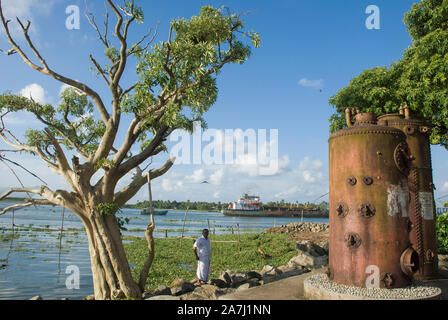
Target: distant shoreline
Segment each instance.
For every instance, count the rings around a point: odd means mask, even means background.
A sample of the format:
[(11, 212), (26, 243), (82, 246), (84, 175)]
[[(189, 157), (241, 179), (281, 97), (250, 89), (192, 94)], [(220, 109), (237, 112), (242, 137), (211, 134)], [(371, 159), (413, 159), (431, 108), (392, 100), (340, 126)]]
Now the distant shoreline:
[[(158, 208), (154, 208), (154, 210), (165, 210), (170, 212), (171, 211), (176, 211), (185, 212), (188, 210), (188, 212), (201, 212), (220, 213), (220, 211), (216, 210), (217, 211), (205, 210), (200, 210), (194, 209), (196, 210), (191, 209), (174, 209)], [(128, 205), (126, 205), (122, 207), (126, 209), (144, 210), (140, 208), (138, 208), (132, 207)]]
[(321, 210), (307, 210), (302, 213), (297, 211), (261, 211), (260, 210), (258, 214), (254, 214), (249, 211), (237, 210), (224, 210), (223, 214), (226, 216), (237, 217), (252, 217), (257, 218), (261, 217), (278, 218), (322, 218), (324, 219), (329, 218), (329, 212)]
[[(174, 211), (187, 212), (185, 211), (192, 212), (215, 213), (222, 213), (221, 210), (215, 209), (206, 210), (194, 209), (187, 209), (183, 208), (179, 209), (167, 208), (156, 208), (155, 206), (154, 210), (166, 210), (170, 212)], [(287, 218), (296, 217), (300, 218), (302, 215), (295, 212), (290, 214), (261, 214), (256, 217), (276, 217), (280, 218), (284, 217)], [(8, 202), (25, 203), (28, 198), (21, 198), (14, 197), (10, 198), (6, 198), (0, 201), (1, 202)], [(326, 215), (321, 213), (316, 215), (312, 214), (308, 215), (306, 212), (303, 217), (306, 218), (329, 218), (328, 212)], [(138, 204), (127, 204), (122, 207), (122, 209), (129, 209), (142, 210), (142, 208), (138, 207)], [(267, 210), (263, 212), (268, 212)], [(241, 214), (237, 216), (242, 216)]]

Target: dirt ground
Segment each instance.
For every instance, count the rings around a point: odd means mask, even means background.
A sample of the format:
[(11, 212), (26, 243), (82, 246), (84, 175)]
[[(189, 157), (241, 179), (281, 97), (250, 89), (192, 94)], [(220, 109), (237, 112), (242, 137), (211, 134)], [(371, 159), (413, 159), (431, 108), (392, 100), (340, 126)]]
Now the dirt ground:
[(328, 241), (329, 236), (329, 232), (328, 231), (324, 232), (309, 232), (295, 231), (290, 233), (289, 234), (288, 239), (291, 240), (295, 241), (308, 240), (318, 244), (324, 243), (324, 242)]
[(286, 228), (282, 227), (273, 227), (268, 229), (264, 232), (269, 233), (288, 233), (288, 240), (295, 241), (297, 241), (308, 240), (320, 245), (328, 241), (329, 237), (329, 231), (314, 232), (298, 231), (291, 231)]

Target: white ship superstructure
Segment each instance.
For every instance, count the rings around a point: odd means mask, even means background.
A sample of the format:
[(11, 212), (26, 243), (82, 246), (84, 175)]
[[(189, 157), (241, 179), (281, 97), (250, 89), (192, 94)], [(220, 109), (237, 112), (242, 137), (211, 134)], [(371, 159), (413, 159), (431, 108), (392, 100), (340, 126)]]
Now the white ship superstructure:
[(236, 202), (232, 202), (229, 206), (229, 210), (233, 210), (252, 211), (259, 211), (260, 209), (260, 202), (259, 204), (260, 197), (258, 196), (250, 196), (246, 194), (243, 198), (238, 199)]

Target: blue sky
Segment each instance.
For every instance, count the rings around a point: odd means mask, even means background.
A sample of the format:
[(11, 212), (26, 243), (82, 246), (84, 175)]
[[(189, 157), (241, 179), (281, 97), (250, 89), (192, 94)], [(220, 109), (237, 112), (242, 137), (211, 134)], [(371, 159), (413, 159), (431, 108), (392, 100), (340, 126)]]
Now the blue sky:
[[(282, 200), (305, 202), (314, 200), (328, 191), (328, 156), (329, 118), (333, 112), (327, 100), (348, 84), (350, 80), (368, 68), (387, 65), (401, 58), (403, 51), (412, 43), (402, 19), (415, 1), (407, 0), (381, 1), (346, 0), (342, 1), (319, 0), (263, 1), (246, 0), (242, 1), (168, 1), (137, 1), (145, 11), (145, 23), (134, 27), (131, 40), (136, 40), (150, 28), (160, 23), (156, 42), (166, 40), (171, 19), (197, 15), (201, 6), (209, 4), (217, 7), (226, 6), (236, 12), (255, 11), (244, 17), (247, 29), (257, 31), (262, 38), (261, 48), (253, 50), (252, 58), (243, 65), (226, 66), (218, 79), (219, 99), (205, 117), (210, 129), (278, 129), (278, 147), (281, 167), (277, 175), (261, 176), (246, 166), (206, 165), (175, 165), (171, 171), (154, 182), (154, 198), (178, 200), (232, 201), (247, 191), (260, 194), (262, 201)], [(100, 58), (103, 51), (92, 28), (82, 14), (80, 30), (65, 29), (66, 6), (77, 5), (84, 12), (84, 1), (68, 0), (2, 0), (6, 14), (30, 19), (33, 23), (31, 34), (41, 53), (55, 70), (74, 79), (85, 82), (109, 100), (108, 92), (100, 79), (96, 79), (89, 70), (89, 53)], [(46, 102), (57, 104), (61, 84), (28, 68), (17, 55), (10, 57), (2, 55), (0, 59), (0, 91), (31, 93)], [(432, 150), (435, 183), (437, 187), (436, 198), (448, 194), (448, 158), (446, 149), (436, 146)], [(50, 170), (35, 160), (25, 156), (7, 155), (12, 159), (35, 168), (56, 188), (65, 188), (62, 179), (51, 174)], [(380, 10), (380, 30), (368, 30), (364, 24), (368, 16), (365, 12), (368, 5), (376, 5)], [(0, 191), (19, 184), (5, 165), (0, 165)], [(23, 115), (10, 118), (10, 124), (21, 133), (33, 123), (31, 117)], [(87, 0), (89, 7), (96, 15), (97, 22), (101, 25), (104, 6), (102, 1)], [(135, 62), (130, 61), (124, 81), (129, 82), (136, 79), (134, 69)], [(20, 173), (20, 178), (27, 185), (35, 186), (39, 181), (24, 173)], [(3, 31), (0, 31), (0, 49), (9, 49)], [(154, 165), (162, 163), (168, 158), (166, 154), (154, 159)], [(134, 201), (147, 198), (146, 189), (140, 192)], [(210, 184), (199, 184), (206, 179)]]

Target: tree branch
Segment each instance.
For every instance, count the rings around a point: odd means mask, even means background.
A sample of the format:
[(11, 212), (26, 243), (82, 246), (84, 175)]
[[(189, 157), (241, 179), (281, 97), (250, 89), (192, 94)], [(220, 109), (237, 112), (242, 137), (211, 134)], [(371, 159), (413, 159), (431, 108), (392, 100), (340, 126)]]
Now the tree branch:
[(109, 42), (107, 38), (108, 34), (108, 21), (109, 15), (107, 11), (107, 6), (105, 6), (106, 10), (105, 28), (105, 30), (104, 37), (101, 33), (95, 21), (95, 18), (93, 14), (90, 10), (87, 4), (87, 1), (85, 1), (86, 11), (85, 15), (91, 25), (97, 33), (99, 38), (106, 48), (109, 48)]
[(148, 248), (148, 255), (146, 260), (141, 270), (139, 277), (139, 287), (142, 292), (143, 293), (145, 289), (146, 282), (148, 278), (149, 271), (152, 265), (154, 259), (155, 253), (155, 247), (153, 234), (155, 227), (155, 226), (152, 215), (151, 214), (152, 220), (152, 221), (148, 226), (145, 232), (145, 237), (147, 242)]
[(173, 131), (168, 126), (164, 126), (158, 131), (154, 137), (149, 145), (139, 154), (130, 158), (125, 162), (118, 167), (119, 178), (120, 178), (142, 163), (151, 156), (156, 149), (163, 141)]
[(97, 61), (94, 59), (92, 55), (89, 56), (89, 57), (92, 62), (107, 84), (109, 86), (110, 86), (110, 82), (107, 78), (106, 75), (106, 71), (104, 71)]
[(114, 195), (114, 201), (118, 206), (122, 206), (135, 196), (135, 195), (146, 183), (148, 179), (148, 174), (150, 175), (150, 179), (153, 180), (163, 175), (173, 166), (175, 161), (175, 157), (171, 156), (161, 168), (154, 170), (150, 170), (146, 175), (142, 176), (141, 172), (138, 172), (134, 177), (133, 181), (127, 186), (122, 190)]
[(50, 205), (55, 206), (55, 204), (47, 200), (33, 200), (27, 199), (27, 203), (22, 204), (18, 204), (12, 205), (3, 209), (0, 212), (0, 216), (6, 214), (7, 212), (17, 208), (22, 208), (29, 207), (35, 205)]
[[(8, 191), (0, 196), (0, 201), (6, 198), (13, 193), (28, 193), (38, 195), (44, 198), (46, 200), (38, 200), (30, 199), (29, 201), (33, 202), (37, 204), (46, 204), (50, 203), (52, 205), (65, 207), (71, 210), (76, 213), (79, 213), (79, 208), (83, 208), (83, 203), (76, 194), (72, 193), (62, 190), (53, 191), (45, 186), (41, 186), (40, 189), (22, 188), (13, 188)], [(39, 202), (35, 201), (41, 201)]]
[(3, 130), (0, 130), (0, 136), (3, 140), (5, 143), (19, 151), (26, 151), (39, 155), (39, 156), (50, 168), (59, 173), (59, 169), (58, 165), (53, 162), (46, 157), (44, 153), (40, 149), (36, 147), (32, 147), (21, 143), (20, 142), (14, 143), (7, 138), (3, 131), (7, 131), (9, 134), (9, 131), (5, 129), (1, 129)]
[(98, 93), (84, 84), (69, 78), (63, 76), (53, 71), (48, 65), (34, 45), (28, 33), (31, 24), (30, 20), (25, 27), (18, 17), (17, 20), (21, 27), (26, 40), (29, 46), (43, 66), (42, 67), (37, 65), (31, 61), (17, 43), (16, 43), (11, 35), (8, 24), (11, 20), (6, 20), (3, 13), (2, 5), (2, 1), (0, 0), (0, 16), (8, 41), (12, 45), (12, 49), (19, 53), (25, 63), (33, 69), (45, 75), (48, 75), (56, 80), (76, 88), (87, 94), (94, 102), (104, 122), (106, 123), (110, 117)]

